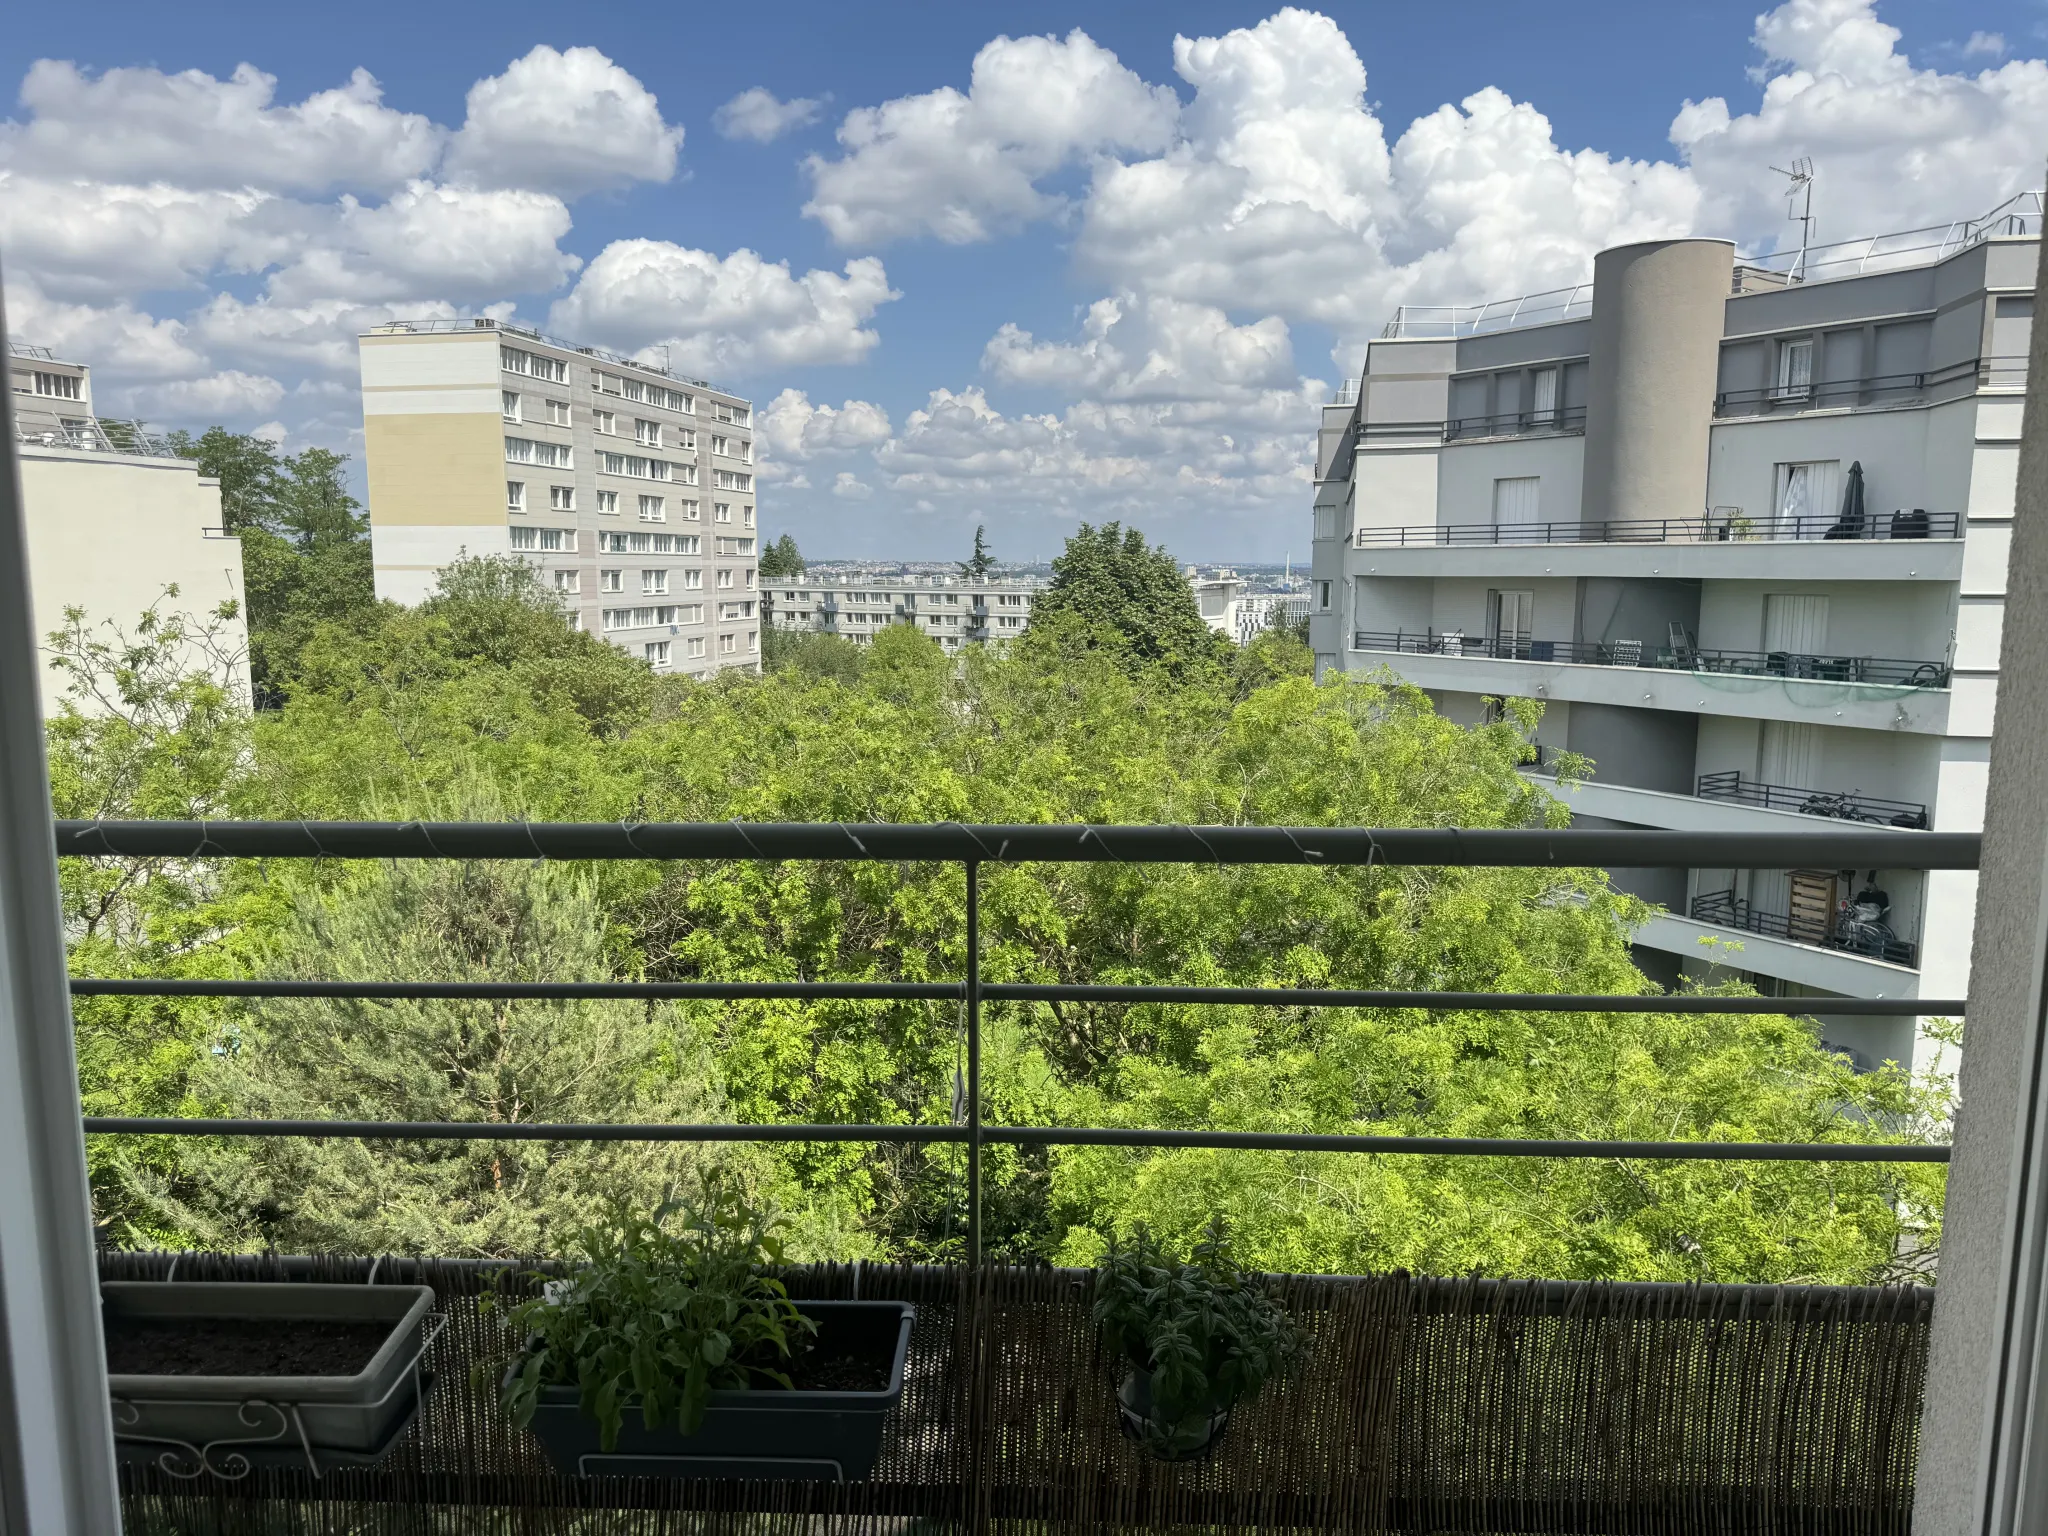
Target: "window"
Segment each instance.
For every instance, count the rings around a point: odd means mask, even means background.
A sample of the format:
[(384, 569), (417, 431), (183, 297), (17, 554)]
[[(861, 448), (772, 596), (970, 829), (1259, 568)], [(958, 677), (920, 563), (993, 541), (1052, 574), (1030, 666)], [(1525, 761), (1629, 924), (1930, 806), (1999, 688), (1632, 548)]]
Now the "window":
[(622, 393), (621, 381), (618, 377), (602, 372), (592, 372), (592, 391), (594, 395), (605, 394), (617, 396)]
[(743, 521), (744, 526), (750, 528), (754, 527), (755, 508), (750, 504), (742, 507)]
[(693, 429), (684, 428), (678, 429), (677, 438), (677, 446), (685, 450), (694, 452), (697, 448), (696, 433)]
[(553, 573), (555, 589), (560, 592), (573, 594), (580, 592), (580, 573), (574, 569), (556, 569)]
[(746, 587), (750, 590), (756, 589), (756, 570), (750, 567), (745, 570)]
[(567, 382), (567, 365), (564, 361), (501, 346), (501, 370), (555, 382)]
[(747, 634), (747, 650), (751, 653), (759, 650), (758, 631), (749, 630)]
[(599, 489), (596, 493), (596, 510), (601, 514), (617, 514), (619, 510), (619, 492)]
[(617, 593), (623, 591), (623, 571), (616, 569), (607, 569), (599, 571), (600, 583), (600, 591), (606, 593)]
[(1824, 538), (1839, 527), (1851, 537), (1863, 530), (1850, 531), (1840, 523), (1840, 461), (1807, 461), (1775, 465), (1774, 516), (1785, 521), (1779, 535), (1800, 538)]
[(1813, 341), (1808, 338), (1779, 342), (1776, 398), (1785, 400), (1806, 399), (1812, 392)]
[(720, 523), (732, 523), (731, 503), (719, 502), (714, 502), (714, 521)]
[(34, 371), (34, 392), (38, 395), (62, 399), (78, 400), (82, 398), (80, 380), (78, 376), (40, 371)]
[(521, 421), (521, 397), (516, 391), (501, 391), (503, 419), (508, 422), (517, 423)]
[(688, 638), (685, 643), (686, 647), (686, 655), (691, 658), (702, 658), (705, 653), (705, 640), (702, 636)]
[(638, 496), (638, 516), (642, 522), (658, 522), (666, 520), (665, 503), (664, 498), (658, 495), (642, 495)]
[(710, 439), (710, 451), (713, 455), (724, 456), (729, 456), (729, 443), (727, 437), (720, 435), (713, 435)]
[(701, 539), (694, 535), (676, 535), (675, 540), (675, 553), (696, 555), (701, 552)]
[(1330, 610), (1332, 598), (1332, 582), (1326, 580), (1318, 582), (1318, 607), (1325, 611)]
[(702, 588), (702, 569), (686, 569), (683, 573), (685, 589), (698, 590)]
[(997, 598), (998, 605), (1005, 607), (1022, 607), (1024, 602), (1022, 594), (1000, 594)]
[(676, 478), (681, 483), (691, 485), (698, 484), (698, 469), (695, 463), (684, 463), (677, 466)]
[(573, 468), (573, 451), (570, 445), (550, 443), (507, 436), (504, 440), (507, 461), (519, 463), (528, 463), (557, 468)]
[(666, 641), (646, 642), (643, 646), (643, 658), (658, 669), (665, 668), (670, 665), (671, 642)]
[(700, 503), (694, 499), (686, 499), (680, 502), (680, 515), (683, 520), (695, 521), (700, 519), (701, 515)]
[(1521, 659), (1527, 659), (1533, 623), (1533, 590), (1498, 590), (1489, 593), (1488, 618), (1490, 636), (1499, 646), (1498, 654)]
[(662, 447), (661, 424), (636, 418), (635, 425), (635, 440), (637, 444), (657, 448)]
[(539, 546), (538, 530), (527, 525), (510, 528), (510, 548), (515, 551), (526, 550), (537, 550)]
[(731, 633), (726, 633), (719, 636), (719, 650), (721, 654), (732, 654), (736, 652), (737, 636)]
[(644, 381), (628, 378), (623, 381), (623, 397), (628, 400), (638, 402), (645, 402), (647, 391)]
[(506, 486), (507, 507), (509, 512), (520, 513), (525, 512), (525, 482), (507, 481)]
[(641, 571), (641, 590), (644, 595), (667, 595), (669, 572), (665, 569), (646, 569)]
[(617, 435), (616, 415), (613, 411), (601, 409), (593, 409), (591, 418), (594, 432), (605, 435)]
[(677, 607), (678, 622), (684, 624), (702, 624), (706, 613), (702, 604), (684, 604)]
[(720, 469), (714, 471), (714, 483), (717, 488), (744, 492), (751, 491), (751, 475)]
[(571, 409), (568, 402), (550, 399), (545, 402), (546, 408), (546, 419), (551, 424), (562, 426), (572, 425)]
[(1558, 389), (1559, 373), (1556, 368), (1546, 368), (1534, 371), (1531, 383), (1531, 416), (1533, 425), (1544, 426), (1556, 424), (1558, 410)]
[(1002, 616), (998, 618), (997, 623), (998, 627), (1008, 629), (1020, 629), (1024, 621), (1019, 617)]
[(740, 405), (718, 402), (715, 407), (714, 416), (720, 422), (744, 426), (748, 424), (749, 414), (748, 408)]
[(734, 570), (730, 568), (720, 568), (716, 574), (716, 586), (721, 589), (731, 589), (734, 585)]
[(550, 505), (552, 510), (567, 511), (574, 511), (576, 506), (575, 495), (575, 487), (555, 485), (550, 487)]
[(538, 548), (543, 551), (574, 553), (577, 548), (576, 530), (571, 529), (542, 528), (537, 530), (530, 530), (538, 533), (539, 541)]
[(600, 451), (598, 468), (602, 473), (664, 481), (670, 478), (670, 466), (666, 461)]
[(1535, 528), (1541, 521), (1540, 477), (1496, 478), (1493, 489), (1493, 519), (1496, 529), (1520, 531), (1500, 534), (1502, 542), (1528, 542), (1536, 540)]

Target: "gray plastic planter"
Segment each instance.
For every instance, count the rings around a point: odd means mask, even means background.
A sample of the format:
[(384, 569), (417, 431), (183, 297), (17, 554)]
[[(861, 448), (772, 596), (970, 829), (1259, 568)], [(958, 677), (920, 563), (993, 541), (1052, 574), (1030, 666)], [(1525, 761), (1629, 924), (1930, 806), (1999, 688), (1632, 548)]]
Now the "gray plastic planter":
[(246, 1474), (251, 1464), (283, 1457), (321, 1472), (323, 1454), (357, 1463), (386, 1451), (417, 1406), (426, 1381), (414, 1371), (430, 1335), (435, 1295), (429, 1286), (243, 1282), (108, 1282), (101, 1284), (102, 1315), (157, 1319), (278, 1319), (352, 1323), (388, 1322), (389, 1334), (363, 1370), (354, 1376), (109, 1375), (116, 1439), (129, 1454), (160, 1460), (188, 1475), (201, 1470), (232, 1479)]
[(869, 1391), (714, 1390), (700, 1428), (686, 1436), (671, 1425), (650, 1430), (629, 1406), (615, 1451), (603, 1451), (598, 1421), (582, 1412), (574, 1386), (544, 1388), (530, 1425), (553, 1465), (567, 1475), (852, 1481), (871, 1476), (878, 1456), (885, 1417), (901, 1398), (913, 1307), (902, 1302), (799, 1301), (799, 1310), (818, 1322), (820, 1346), (850, 1346), (889, 1361), (887, 1386)]

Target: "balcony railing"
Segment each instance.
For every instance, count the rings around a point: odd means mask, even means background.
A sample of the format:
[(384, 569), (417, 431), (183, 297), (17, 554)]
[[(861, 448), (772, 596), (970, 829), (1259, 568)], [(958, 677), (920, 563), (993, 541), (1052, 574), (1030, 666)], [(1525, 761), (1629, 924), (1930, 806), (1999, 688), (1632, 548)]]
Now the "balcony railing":
[(1470, 636), (1458, 632), (1356, 631), (1353, 649), (1457, 657), (1644, 668), (1792, 680), (1940, 689), (1949, 686), (1950, 669), (1945, 663), (1904, 659), (1722, 649), (1653, 647), (1635, 639), (1598, 642), (1551, 640), (1506, 636)]
[(1828, 922), (1795, 919), (1785, 914), (1758, 910), (1753, 904), (1730, 889), (1695, 895), (1689, 909), (1693, 919), (1708, 924), (1864, 956), (1910, 967), (1917, 964), (1917, 946), (1871, 925), (1857, 925), (1832, 919)]
[(1866, 405), (1892, 405), (1908, 403), (1930, 393), (1946, 390), (1963, 395), (1978, 389), (2013, 389), (2025, 386), (2028, 360), (2024, 355), (1978, 357), (1933, 370), (1764, 387), (1720, 392), (1715, 398), (1714, 414), (1721, 418), (1785, 412), (1846, 409)]
[(1852, 793), (1822, 792), (1762, 783), (1745, 777), (1737, 770), (1700, 774), (1695, 792), (1699, 798), (1731, 801), (1760, 808), (1881, 825), (1925, 830), (1930, 825), (1927, 806)]
[(1474, 417), (1453, 418), (1444, 423), (1443, 440), (1448, 443), (1466, 439), (1581, 433), (1585, 430), (1586, 408), (1583, 404), (1556, 408), (1545, 412), (1525, 411)]
[[(918, 1308), (904, 1390), (871, 1480), (805, 1483), (620, 1475), (555, 1476), (490, 1401), (512, 1344), (480, 1299), (533, 1295), (541, 1279), (514, 1262), (105, 1254), (104, 1278), (428, 1283), (443, 1320), (426, 1364), (436, 1383), (376, 1465), (309, 1467), (295, 1446), (217, 1476), (131, 1445), (121, 1479), (130, 1534), (317, 1528), (395, 1536), (423, 1529), (987, 1529), (994, 1520), (1041, 1530), (1144, 1528), (1633, 1530), (1650, 1510), (1714, 1510), (1715, 1529), (1901, 1530), (1911, 1508), (1915, 1433), (1931, 1306), (1925, 1290), (1276, 1276), (1309, 1338), (1311, 1367), (1247, 1410), (1211, 1461), (1178, 1467), (1145, 1462), (1121, 1437), (1076, 1272), (984, 1262), (984, 1148), (1103, 1146), (1401, 1155), (1946, 1163), (1948, 1146), (1844, 1136), (1796, 1144), (1500, 1138), (987, 1124), (983, 1113), (983, 1009), (992, 1002), (1807, 1015), (1813, 1000), (1701, 993), (1592, 995), (985, 981), (981, 867), (1026, 862), (1372, 865), (1976, 868), (1978, 836), (1864, 830), (1732, 835), (1610, 830), (750, 824), (652, 825), (61, 822), (60, 855), (177, 858), (948, 861), (964, 872), (964, 968), (959, 980), (472, 982), (75, 978), (74, 996), (920, 1000), (958, 1005), (964, 1034), (958, 1106), (946, 1120), (889, 1124), (587, 1124), (87, 1117), (87, 1134), (448, 1140), (765, 1142), (958, 1145), (964, 1149), (962, 1263), (944, 1266), (824, 1265), (784, 1272), (796, 1298), (905, 1299)], [(1876, 1018), (1963, 1012), (1961, 999), (1841, 998), (1828, 1011)], [(717, 1515), (705, 1522), (642, 1520), (640, 1510)]]
[(1960, 513), (1915, 509), (1865, 517), (1860, 524), (1848, 524), (1836, 515), (1750, 517), (1730, 509), (1688, 518), (1566, 521), (1518, 524), (1487, 523), (1408, 525), (1357, 529), (1356, 546), (1442, 547), (1574, 543), (1744, 543), (1778, 541), (1831, 542), (1845, 541), (1950, 539), (1960, 537), (1962, 524)]

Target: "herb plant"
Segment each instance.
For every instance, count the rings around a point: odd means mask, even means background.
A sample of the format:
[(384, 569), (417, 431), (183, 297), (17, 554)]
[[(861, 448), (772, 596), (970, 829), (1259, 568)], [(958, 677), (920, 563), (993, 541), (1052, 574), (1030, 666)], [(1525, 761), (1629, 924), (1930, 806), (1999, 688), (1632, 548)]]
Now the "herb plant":
[(649, 1429), (671, 1423), (686, 1435), (699, 1427), (712, 1390), (792, 1385), (785, 1369), (817, 1330), (764, 1267), (783, 1262), (782, 1217), (752, 1207), (732, 1183), (710, 1173), (694, 1199), (668, 1201), (650, 1216), (615, 1206), (610, 1219), (578, 1230), (573, 1245), (584, 1262), (569, 1276), (548, 1281), (541, 1295), (505, 1309), (507, 1325), (525, 1340), (525, 1349), (501, 1383), (500, 1406), (517, 1427), (530, 1423), (544, 1387), (574, 1385), (583, 1411), (599, 1421), (604, 1450), (615, 1449), (626, 1411), (637, 1408)]
[(1303, 1345), (1299, 1328), (1258, 1277), (1239, 1268), (1234, 1259), (1224, 1218), (1218, 1215), (1184, 1261), (1171, 1257), (1141, 1224), (1126, 1244), (1113, 1241), (1097, 1272), (1091, 1315), (1107, 1351), (1149, 1377), (1149, 1412), (1128, 1414), (1148, 1448), (1166, 1457), (1186, 1453), (1206, 1443), (1216, 1420), (1237, 1404), (1255, 1397), (1269, 1380), (1291, 1368)]

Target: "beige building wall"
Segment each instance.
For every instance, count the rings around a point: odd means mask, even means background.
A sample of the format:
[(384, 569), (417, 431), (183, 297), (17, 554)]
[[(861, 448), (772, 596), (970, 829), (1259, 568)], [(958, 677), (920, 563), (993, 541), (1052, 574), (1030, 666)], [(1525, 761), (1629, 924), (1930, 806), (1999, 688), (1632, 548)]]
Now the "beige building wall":
[[(64, 625), (66, 607), (82, 607), (93, 625), (108, 620), (132, 634), (140, 615), (155, 603), (163, 613), (180, 612), (204, 618), (226, 600), (244, 601), (240, 540), (223, 535), (219, 482), (201, 477), (194, 461), (54, 447), (23, 441), (18, 447), (26, 513), (35, 628), (39, 639)], [(226, 626), (221, 639), (241, 659), (237, 681), (247, 698), (246, 616), (240, 614)], [(64, 695), (65, 679), (44, 669), (43, 697), (47, 714)]]

